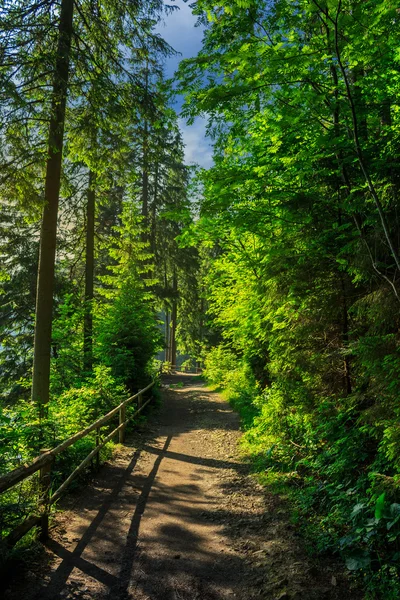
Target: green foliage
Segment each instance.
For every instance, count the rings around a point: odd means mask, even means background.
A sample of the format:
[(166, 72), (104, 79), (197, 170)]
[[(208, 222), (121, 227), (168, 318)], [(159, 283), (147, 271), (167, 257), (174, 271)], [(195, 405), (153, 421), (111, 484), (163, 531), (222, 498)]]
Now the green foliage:
[[(72, 435), (80, 431), (104, 414), (108, 412), (127, 397), (128, 391), (113, 378), (109, 369), (104, 366), (99, 366), (94, 369), (93, 377), (78, 388), (70, 388), (60, 395), (52, 399), (46, 420), (39, 419), (37, 407), (30, 402), (20, 403), (15, 407), (3, 410), (0, 421), (0, 472), (5, 473), (34, 458), (39, 454), (41, 449), (54, 447)], [(0, 524), (1, 536), (4, 537), (29, 514), (37, 509), (39, 500), (38, 477), (34, 475), (0, 496)], [(95, 432), (77, 442), (57, 457), (52, 472), (52, 491), (54, 492), (72, 471), (88, 455), (95, 445)], [(110, 457), (113, 444), (110, 442), (101, 452), (101, 461)], [(101, 428), (100, 436), (105, 436), (110, 428), (115, 428), (118, 418)], [(87, 474), (90, 467), (71, 485), (76, 486)], [(134, 410), (133, 405), (127, 413)]]
[(399, 90), (397, 39), (400, 23), (394, 4), (382, 1), (289, 2), (213, 2), (202, 0), (194, 8), (206, 28), (203, 47), (197, 57), (181, 62), (179, 86), (186, 96), (184, 112), (189, 119), (206, 114), (214, 147), (214, 167), (197, 175), (203, 192), (197, 223), (181, 239), (196, 239), (202, 259), (204, 294), (210, 325), (218, 335), (207, 347), (206, 373), (212, 384), (221, 386), (246, 418), (243, 451), (252, 458), (262, 481), (291, 496), (299, 524), (315, 552), (339, 553), (348, 567), (362, 579), (368, 598), (395, 598), (399, 597), (398, 522), (395, 515), (399, 501), (399, 286), (400, 266), (398, 247), (400, 226), (398, 210)]
[(251, 423), (254, 416), (258, 411), (256, 407), (252, 405), (252, 400), (257, 391), (257, 386), (253, 375), (250, 368), (244, 363), (239, 360), (229, 349), (223, 346), (219, 346), (212, 349), (207, 355), (205, 361), (205, 368), (203, 373), (209, 383), (219, 388), (222, 388), (233, 405), (241, 414), (245, 424)]
[(53, 323), (52, 337), (53, 355), (51, 366), (52, 370), (51, 375), (51, 391), (53, 395), (61, 394), (70, 387), (75, 386), (82, 376), (83, 332), (83, 307), (80, 302), (80, 298), (73, 294), (66, 294), (57, 308), (57, 315)]
[(128, 391), (123, 385), (118, 384), (109, 367), (103, 365), (99, 365), (94, 368), (93, 376), (78, 388), (69, 388), (62, 394), (53, 400), (49, 408), (48, 418), (50, 422), (58, 423), (57, 429), (54, 433), (54, 438), (51, 442), (52, 446), (58, 441), (69, 437), (74, 433), (88, 425), (98, 418), (112, 409), (128, 396)]
[(111, 368), (114, 377), (131, 391), (136, 391), (147, 383), (152, 372), (152, 361), (162, 342), (155, 313), (155, 298), (146, 288), (143, 271), (146, 264), (146, 245), (140, 239), (140, 220), (134, 206), (130, 205), (124, 207), (121, 217), (121, 224), (118, 228), (118, 237), (112, 239), (107, 251), (112, 260), (107, 269), (107, 273), (101, 277), (103, 286), (99, 291), (103, 300), (95, 306), (95, 342), (94, 351), (98, 361)]
[[(99, 5), (90, 1), (38, 3), (18, 0), (0, 4), (0, 19), (2, 64), (0, 72), (0, 423), (0, 473), (4, 473), (37, 456), (42, 449), (55, 446), (113, 408), (134, 391), (148, 383), (155, 374), (154, 356), (162, 345), (156, 313), (170, 292), (171, 273), (176, 271), (179, 251), (175, 238), (191, 218), (186, 195), (187, 171), (183, 163), (183, 145), (175, 112), (169, 107), (170, 91), (162, 76), (163, 58), (175, 52), (159, 35), (156, 27), (165, 11), (173, 10), (160, 1), (120, 3), (106, 0)], [(53, 265), (41, 266), (42, 293), (45, 287), (52, 307), (39, 355), (51, 358), (50, 400), (39, 415), (38, 407), (28, 400), (31, 383), (38, 260), (39, 252), (49, 252), (43, 239), (48, 232), (55, 235), (50, 247), (57, 245), (54, 287), (51, 283)], [(4, 536), (31, 511), (37, 508), (38, 496), (36, 475), (0, 497), (0, 536)], [(95, 446), (95, 432), (59, 455), (53, 468), (53, 491)], [(61, 173), (61, 189), (47, 205), (60, 206), (51, 227), (40, 227), (48, 180), (56, 191)], [(71, 52), (59, 21), (68, 4), (71, 10), (72, 28)], [(49, 122), (55, 120), (54, 105), (58, 105), (56, 130), (64, 132), (59, 143), (49, 132)], [(61, 78), (66, 84), (66, 112), (64, 116), (62, 94), (55, 96)], [(57, 167), (47, 158), (54, 145), (62, 163)], [(61, 75), (57, 56), (62, 48), (65, 69)], [(110, 443), (102, 452), (102, 458), (110, 455)], [(45, 375), (42, 388), (47, 392), (48, 381)], [(46, 369), (34, 370), (39, 379)], [(182, 259), (181, 274), (185, 274), (186, 264)], [(101, 437), (109, 431), (108, 426), (101, 429)], [(41, 335), (35, 336), (37, 350)], [(33, 541), (30, 533), (25, 541)]]
[(148, 365), (161, 343), (159, 331), (156, 326), (156, 320), (150, 305), (146, 301), (146, 293), (140, 289), (139, 281), (131, 281), (127, 280), (116, 296), (112, 305), (107, 305), (98, 316), (98, 352), (105, 364), (110, 367), (114, 376), (132, 391), (141, 386), (148, 375)]

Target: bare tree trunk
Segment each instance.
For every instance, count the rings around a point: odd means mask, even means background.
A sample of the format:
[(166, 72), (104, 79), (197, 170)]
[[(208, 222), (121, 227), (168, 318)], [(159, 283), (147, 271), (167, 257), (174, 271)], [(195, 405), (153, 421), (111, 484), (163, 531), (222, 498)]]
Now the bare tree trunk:
[(151, 209), (151, 218), (150, 241), (150, 250), (153, 256), (153, 263), (155, 263), (156, 243), (156, 234), (157, 236), (156, 227), (156, 216), (158, 197), (158, 185), (159, 165), (157, 161), (155, 166), (154, 185), (154, 195), (152, 204)]
[[(148, 186), (149, 182), (148, 169), (148, 125), (146, 120), (145, 123), (144, 129), (143, 148), (143, 159), (142, 182), (142, 215), (144, 218), (144, 224), (146, 228), (148, 225)], [(147, 238), (147, 231), (146, 236)]]
[(171, 338), (170, 345), (171, 361), (170, 359), (171, 364), (176, 366), (177, 351), (176, 346), (176, 338), (177, 316), (177, 291), (178, 291), (176, 270), (174, 267), (173, 282), (173, 297), (172, 302), (171, 325)]
[[(149, 184), (148, 161), (148, 139), (149, 135), (147, 118), (146, 116), (144, 121), (143, 144), (143, 157), (142, 180), (142, 215), (144, 218), (144, 225), (147, 229), (148, 224), (149, 200), (149, 192), (148, 188)], [(146, 63), (145, 78), (145, 88), (146, 102), (147, 104), (148, 92), (148, 77), (149, 73), (148, 69), (148, 65)], [(147, 239), (147, 231), (144, 238)]]
[(169, 341), (170, 331), (169, 333), (170, 328), (169, 313), (166, 309), (165, 316), (165, 360), (166, 362), (170, 362), (170, 349)]
[(74, 2), (73, 0), (62, 0), (61, 7), (58, 44), (52, 94), (52, 102), (48, 141), (48, 156), (46, 166), (45, 189), (45, 202), (42, 219), (36, 302), (32, 394), (32, 400), (40, 406), (40, 415), (44, 417), (49, 399), (50, 365), (53, 298), (56, 244), (57, 222), (60, 186), (65, 116), (68, 85)]
[(95, 224), (95, 174), (91, 170), (89, 173), (89, 185), (87, 195), (87, 213), (86, 236), (85, 282), (84, 336), (84, 371), (91, 373), (93, 366), (93, 308), (94, 286), (94, 246)]
[[(342, 296), (342, 342), (345, 352), (348, 348), (349, 342), (349, 318), (347, 302), (346, 284), (342, 273), (339, 272)], [(346, 395), (350, 395), (352, 391), (351, 370), (350, 357), (345, 353), (343, 364), (343, 374), (344, 388)], [(341, 220), (339, 216), (339, 225)]]

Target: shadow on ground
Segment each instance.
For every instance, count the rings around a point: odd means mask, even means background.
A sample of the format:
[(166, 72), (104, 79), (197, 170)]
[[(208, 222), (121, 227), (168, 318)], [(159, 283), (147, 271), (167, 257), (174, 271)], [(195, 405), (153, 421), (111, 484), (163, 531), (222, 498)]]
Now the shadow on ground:
[(122, 459), (105, 467), (97, 479), (76, 501), (72, 511), (69, 507), (63, 533), (58, 530), (46, 546), (53, 559), (53, 569), (37, 574), (28, 586), (14, 586), (6, 597), (12, 600), (71, 600), (205, 600), (273, 598), (313, 600), (355, 599), (357, 595), (347, 595), (348, 585), (337, 576), (332, 587), (332, 573), (337, 574), (335, 565), (313, 574), (312, 565), (301, 550), (276, 497), (269, 496), (247, 476), (248, 467), (234, 457), (239, 431), (238, 417), (218, 396), (201, 388), (199, 378), (192, 375), (166, 376), (163, 381), (165, 401), (160, 411), (152, 416), (143, 433), (131, 436)]

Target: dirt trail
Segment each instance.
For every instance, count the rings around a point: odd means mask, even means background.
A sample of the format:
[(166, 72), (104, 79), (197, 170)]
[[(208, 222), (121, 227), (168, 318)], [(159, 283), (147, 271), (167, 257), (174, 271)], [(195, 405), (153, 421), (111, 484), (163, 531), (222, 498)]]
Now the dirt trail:
[(151, 418), (143, 435), (134, 435), (111, 463), (102, 469), (96, 481), (78, 496), (69, 498), (47, 545), (49, 567), (39, 567), (27, 573), (28, 582), (15, 584), (5, 597), (11, 599), (36, 600), (222, 600), (226, 598), (249, 599), (356, 599), (335, 563), (311, 564), (303, 551), (283, 505), (277, 497), (268, 494), (247, 474), (247, 468), (237, 457), (237, 442), (240, 434), (238, 417), (220, 397), (204, 388), (195, 377), (187, 375), (168, 378), (163, 384), (178, 384), (184, 387), (163, 391), (164, 401), (161, 410)]

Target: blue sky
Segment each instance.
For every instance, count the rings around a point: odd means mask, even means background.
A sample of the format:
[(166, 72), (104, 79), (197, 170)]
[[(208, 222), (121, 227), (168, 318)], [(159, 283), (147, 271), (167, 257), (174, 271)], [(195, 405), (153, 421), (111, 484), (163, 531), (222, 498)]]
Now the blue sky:
[[(162, 36), (180, 55), (167, 59), (166, 64), (166, 77), (172, 77), (180, 61), (184, 58), (189, 58), (195, 56), (201, 48), (202, 42), (203, 32), (202, 28), (195, 26), (197, 18), (193, 15), (189, 5), (182, 0), (177, 0), (173, 3), (180, 10), (174, 10), (170, 15), (165, 17), (164, 22), (159, 28), (159, 31)], [(193, 125), (188, 126), (184, 119), (180, 118), (179, 122), (185, 145), (185, 159), (187, 164), (191, 164), (196, 163), (206, 168), (210, 167), (212, 163), (212, 150), (208, 141), (205, 137), (205, 120), (198, 118)], [(178, 101), (175, 107), (179, 115), (179, 110), (181, 102)]]

